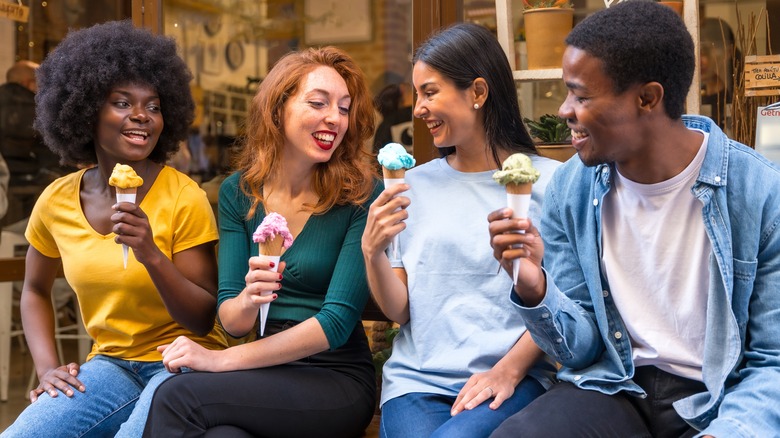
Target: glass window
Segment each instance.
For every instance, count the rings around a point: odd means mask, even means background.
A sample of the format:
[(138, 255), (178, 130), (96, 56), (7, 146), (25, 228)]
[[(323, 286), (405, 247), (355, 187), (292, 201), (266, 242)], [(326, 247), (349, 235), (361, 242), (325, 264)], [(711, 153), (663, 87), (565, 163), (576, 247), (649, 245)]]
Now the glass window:
[(348, 52), (365, 72), (371, 92), (377, 97), (378, 128), (375, 138), (379, 146), (392, 140), (411, 146), (411, 74), (412, 29), (411, 0), (201, 0), (163, 0), (164, 33), (175, 37), (180, 46), (181, 54), (194, 74), (193, 90), (199, 109), (195, 127), (204, 140), (207, 160), (217, 173), (228, 169), (230, 161), (230, 147), (241, 132), (248, 107), (256, 88), (276, 61), (288, 52), (313, 46), (334, 45)]

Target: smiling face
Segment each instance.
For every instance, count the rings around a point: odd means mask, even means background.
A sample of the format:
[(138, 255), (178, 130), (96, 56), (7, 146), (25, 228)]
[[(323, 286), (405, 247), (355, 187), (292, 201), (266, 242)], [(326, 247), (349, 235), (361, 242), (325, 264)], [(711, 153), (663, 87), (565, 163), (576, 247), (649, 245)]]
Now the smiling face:
[(453, 81), (438, 72), (422, 61), (418, 61), (414, 66), (413, 73), (413, 81), (417, 95), (417, 101), (414, 108), (414, 116), (423, 119), (429, 129), (436, 147), (460, 146), (484, 143), (484, 133), (478, 111), (474, 109), (471, 89), (461, 90), (456, 87)]
[(635, 156), (640, 143), (639, 107), (638, 86), (632, 86), (620, 94), (615, 93), (612, 80), (605, 74), (602, 61), (582, 50), (570, 46), (564, 51), (563, 64), (563, 78), (568, 90), (567, 96), (559, 109), (559, 115), (567, 120), (569, 126), (572, 130), (572, 143), (584, 164), (591, 166), (603, 163), (625, 161)]
[(351, 98), (345, 81), (332, 67), (319, 66), (304, 76), (295, 95), (291, 96), (285, 104), (284, 112), (285, 158), (308, 161), (314, 164), (328, 161), (343, 139), (348, 127)]
[(148, 84), (128, 83), (119, 85), (112, 88), (106, 100), (99, 111), (96, 138), (98, 156), (105, 155), (112, 157), (113, 161), (126, 162), (140, 161), (148, 157), (156, 145), (164, 126), (159, 97), (155, 90)]

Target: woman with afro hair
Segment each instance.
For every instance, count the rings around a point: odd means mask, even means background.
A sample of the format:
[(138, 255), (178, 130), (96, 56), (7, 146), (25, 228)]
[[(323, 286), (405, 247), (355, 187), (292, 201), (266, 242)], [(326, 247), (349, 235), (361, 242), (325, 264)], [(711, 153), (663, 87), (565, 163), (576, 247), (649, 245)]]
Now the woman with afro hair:
[[(215, 326), (217, 278), (215, 245), (218, 238), (214, 216), (204, 192), (190, 178), (163, 164), (185, 138), (194, 116), (194, 105), (188, 85), (192, 77), (171, 39), (150, 34), (126, 21), (107, 23), (72, 32), (47, 56), (37, 73), (39, 87), (35, 125), (48, 147), (59, 155), (62, 162), (82, 168), (55, 181), (45, 189), (34, 208), (25, 235), (29, 243), (21, 305), (24, 329), (40, 382), (30, 393), (31, 403), (2, 437), (141, 436), (155, 387), (173, 374), (166, 370), (157, 347), (185, 335), (212, 350), (226, 347), (223, 332)], [(60, 267), (76, 293), (86, 329), (95, 343), (84, 364), (59, 362), (53, 335), (54, 314), (51, 299), (52, 283)], [(115, 190), (108, 182), (115, 164), (129, 164), (143, 180), (134, 203), (116, 201)], [(132, 249), (125, 269), (120, 243)]]

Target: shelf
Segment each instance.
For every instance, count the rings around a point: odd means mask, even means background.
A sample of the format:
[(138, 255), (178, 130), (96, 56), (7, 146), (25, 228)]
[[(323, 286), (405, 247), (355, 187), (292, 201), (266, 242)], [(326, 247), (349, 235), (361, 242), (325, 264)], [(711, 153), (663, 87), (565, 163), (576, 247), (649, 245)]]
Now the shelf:
[(554, 69), (521, 70), (512, 71), (515, 82), (528, 82), (542, 80), (557, 80), (562, 79), (562, 68), (556, 68)]
[[(497, 38), (503, 49), (513, 70), (513, 76), (516, 83), (529, 82), (543, 80), (556, 80), (562, 78), (562, 69), (536, 70), (515, 70), (521, 66), (516, 65), (515, 48), (515, 37), (513, 29), (514, 23), (512, 0), (495, 0), (496, 20), (496, 30)], [(700, 79), (698, 47), (699, 49), (699, 19), (698, 14), (700, 1), (713, 2), (717, 0), (684, 0), (683, 7), (683, 19), (693, 38), (696, 46), (696, 65), (693, 80), (686, 99), (686, 112), (690, 114), (700, 114)]]

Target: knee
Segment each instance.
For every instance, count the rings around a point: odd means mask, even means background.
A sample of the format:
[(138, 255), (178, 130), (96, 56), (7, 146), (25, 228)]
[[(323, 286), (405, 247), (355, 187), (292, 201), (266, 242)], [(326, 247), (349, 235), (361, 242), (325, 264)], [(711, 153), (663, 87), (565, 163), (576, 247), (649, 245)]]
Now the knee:
[(188, 400), (191, 400), (191, 385), (189, 385), (186, 378), (181, 379), (187, 375), (178, 375), (167, 379), (159, 384), (155, 390), (152, 400), (152, 406), (156, 407), (166, 405), (170, 406), (173, 402), (180, 403), (184, 403)]

